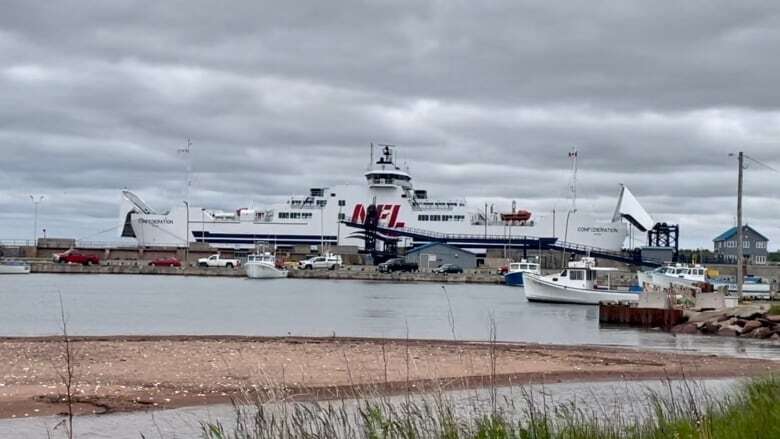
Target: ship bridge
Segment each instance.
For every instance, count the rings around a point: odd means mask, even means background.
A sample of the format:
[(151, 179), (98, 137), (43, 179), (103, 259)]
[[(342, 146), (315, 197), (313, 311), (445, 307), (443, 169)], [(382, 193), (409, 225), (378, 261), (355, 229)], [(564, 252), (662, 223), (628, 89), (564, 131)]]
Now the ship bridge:
[[(414, 190), (411, 181), (412, 177), (409, 173), (399, 168), (395, 163), (394, 153), (392, 149), (392, 145), (379, 145), (383, 147), (381, 157), (375, 162), (375, 166), (364, 174), (370, 187), (373, 188), (391, 188), (400, 187), (405, 190), (409, 191)], [(372, 162), (373, 160), (373, 151), (372, 153)]]

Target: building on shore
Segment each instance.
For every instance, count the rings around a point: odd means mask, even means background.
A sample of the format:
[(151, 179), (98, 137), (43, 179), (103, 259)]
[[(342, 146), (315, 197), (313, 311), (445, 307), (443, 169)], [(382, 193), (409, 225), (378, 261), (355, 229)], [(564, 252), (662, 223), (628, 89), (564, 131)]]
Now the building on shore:
[(425, 271), (433, 269), (445, 264), (453, 264), (459, 266), (464, 269), (472, 269), (477, 267), (477, 256), (473, 253), (467, 251), (455, 246), (442, 243), (434, 242), (417, 247), (406, 252), (405, 256), (406, 262), (413, 262), (418, 264), (421, 271)]
[(714, 252), (717, 259), (725, 263), (736, 263), (738, 258), (738, 252), (740, 247), (746, 264), (763, 265), (767, 264), (768, 252), (768, 238), (757, 231), (752, 227), (748, 225), (743, 225), (743, 241), (740, 246), (737, 240), (737, 227), (732, 227), (713, 239), (714, 245)]

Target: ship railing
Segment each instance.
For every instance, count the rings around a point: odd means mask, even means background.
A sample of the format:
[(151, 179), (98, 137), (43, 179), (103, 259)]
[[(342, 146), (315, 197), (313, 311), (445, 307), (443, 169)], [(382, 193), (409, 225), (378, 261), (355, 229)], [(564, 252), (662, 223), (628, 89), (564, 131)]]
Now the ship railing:
[(0, 245), (7, 247), (20, 247), (33, 246), (34, 242), (33, 240), (10, 239), (0, 239)]
[(569, 242), (561, 241), (557, 241), (553, 246), (567, 250), (574, 250), (585, 253), (590, 252), (597, 254), (605, 254), (617, 256), (625, 256), (626, 252), (603, 248), (590, 246)]
[(454, 210), (457, 206), (451, 206), (441, 205), (437, 206), (433, 205), (426, 205), (412, 204), (412, 210), (417, 211), (450, 211)]
[(522, 235), (511, 236), (507, 235), (475, 234), (449, 234), (422, 229), (405, 227), (396, 229), (401, 232), (411, 234), (437, 239), (455, 240), (462, 239), (502, 240), (510, 241), (517, 240), (518, 242), (531, 239), (532, 240), (537, 240), (537, 237), (530, 237)]

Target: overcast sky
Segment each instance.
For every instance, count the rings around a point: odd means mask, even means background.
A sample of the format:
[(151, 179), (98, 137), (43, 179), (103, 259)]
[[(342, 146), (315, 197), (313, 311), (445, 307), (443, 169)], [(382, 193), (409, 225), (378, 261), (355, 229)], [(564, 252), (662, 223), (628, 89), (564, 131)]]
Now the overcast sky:
[[(129, 187), (159, 209), (181, 203), (185, 166), (176, 151), (192, 138), (193, 204), (225, 209), (273, 202), (315, 186), (359, 181), (368, 159), (368, 142), (397, 143), (402, 161), (408, 161), (417, 184), (436, 196), (466, 197), (477, 205), (487, 199), (544, 212), (565, 204), (570, 148), (580, 149), (579, 207), (606, 221), (611, 216), (620, 182), (627, 184), (656, 220), (679, 223), (685, 247), (712, 247), (711, 238), (735, 223), (737, 164), (728, 154), (740, 150), (780, 170), (780, 2), (489, 1), (247, 2), (179, 1), (42, 2), (4, 1), (0, 18), (0, 239), (32, 237), (32, 205), (28, 194), (44, 194), (39, 221), (51, 236), (116, 241), (119, 189)], [(770, 248), (780, 245), (779, 174), (750, 161), (745, 178), (745, 220), (770, 237)]]

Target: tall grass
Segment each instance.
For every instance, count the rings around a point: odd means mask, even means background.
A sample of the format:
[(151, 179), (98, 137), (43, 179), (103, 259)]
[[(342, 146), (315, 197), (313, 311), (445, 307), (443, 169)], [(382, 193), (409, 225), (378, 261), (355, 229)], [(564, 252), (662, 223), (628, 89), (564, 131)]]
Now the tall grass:
[(670, 384), (663, 391), (645, 390), (641, 407), (616, 406), (611, 409), (577, 402), (553, 403), (545, 393), (520, 388), (520, 399), (506, 398), (499, 404), (473, 404), (465, 408), (442, 393), (400, 400), (372, 397), (357, 400), (323, 403), (268, 403), (259, 399), (236, 401), (229, 428), (219, 422), (205, 422), (201, 424), (203, 439), (315, 438), (374, 439), (459, 438), (490, 439), (585, 439), (608, 438), (613, 439), (678, 438), (780, 438), (780, 379), (765, 378), (743, 383), (726, 395), (715, 398), (694, 383)]

